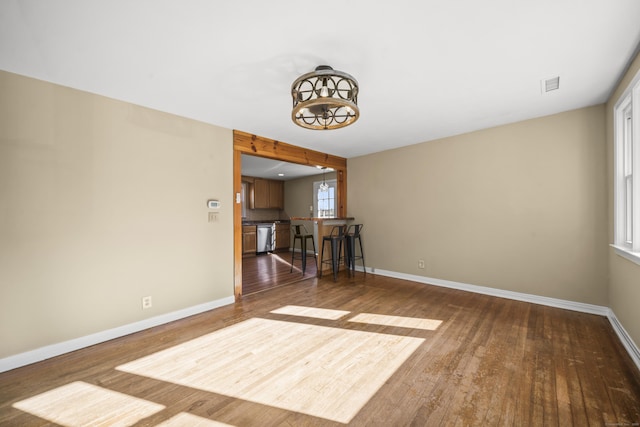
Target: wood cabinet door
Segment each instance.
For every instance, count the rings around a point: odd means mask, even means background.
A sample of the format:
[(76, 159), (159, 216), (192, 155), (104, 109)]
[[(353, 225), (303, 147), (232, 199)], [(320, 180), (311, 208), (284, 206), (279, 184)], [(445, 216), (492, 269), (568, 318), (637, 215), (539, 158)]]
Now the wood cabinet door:
[(254, 208), (259, 209), (270, 208), (270, 181), (265, 179), (256, 178), (254, 181), (254, 188), (253, 192), (254, 200)]
[(271, 180), (260, 178), (254, 178), (253, 183), (251, 184), (249, 209), (284, 209), (284, 181)]
[(273, 209), (284, 209), (284, 181), (270, 180), (269, 183), (269, 207)]
[(243, 250), (243, 254), (255, 254), (257, 249), (257, 243), (256, 226), (243, 226), (242, 244)]
[(290, 243), (290, 229), (288, 224), (276, 224), (276, 250), (288, 250)]

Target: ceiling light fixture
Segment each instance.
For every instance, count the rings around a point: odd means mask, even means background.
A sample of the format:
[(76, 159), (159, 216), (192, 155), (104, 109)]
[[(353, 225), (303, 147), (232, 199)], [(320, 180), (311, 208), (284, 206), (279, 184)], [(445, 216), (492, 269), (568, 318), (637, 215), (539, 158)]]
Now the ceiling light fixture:
[(298, 125), (305, 128), (319, 130), (335, 129), (347, 126), (355, 122), (359, 117), (359, 110), (357, 104), (357, 98), (359, 89), (357, 81), (347, 73), (335, 70), (331, 67), (326, 65), (320, 65), (312, 72), (302, 75), (294, 81), (291, 87), (291, 93), (293, 100), (292, 120)]

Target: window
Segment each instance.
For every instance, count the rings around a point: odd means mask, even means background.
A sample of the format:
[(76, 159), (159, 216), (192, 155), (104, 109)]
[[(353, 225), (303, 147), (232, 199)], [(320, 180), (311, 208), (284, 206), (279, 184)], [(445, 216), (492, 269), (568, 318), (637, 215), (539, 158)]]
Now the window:
[(241, 185), (241, 214), (242, 218), (246, 218), (247, 214), (248, 191), (248, 186), (247, 182), (242, 182)]
[(614, 190), (615, 204), (615, 215), (614, 219), (615, 239), (613, 246), (617, 253), (635, 262), (640, 264), (640, 71), (629, 87), (623, 94), (614, 109), (615, 170), (615, 186)]
[(336, 189), (337, 181), (335, 180), (327, 180), (326, 183), (328, 187), (326, 191), (321, 190), (320, 186), (323, 181), (314, 182), (313, 190), (314, 192), (314, 216), (322, 218), (336, 217)]

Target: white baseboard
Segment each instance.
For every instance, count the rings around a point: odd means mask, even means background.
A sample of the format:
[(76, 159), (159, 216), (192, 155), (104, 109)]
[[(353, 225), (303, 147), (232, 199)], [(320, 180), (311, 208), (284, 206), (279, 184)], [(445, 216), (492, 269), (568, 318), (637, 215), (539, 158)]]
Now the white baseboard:
[[(559, 299), (503, 290), (457, 282), (440, 279), (394, 272), (375, 268), (366, 270), (374, 274), (432, 285), (467, 291), (476, 293), (543, 305), (586, 313), (600, 315), (608, 318), (614, 330), (635, 364), (640, 371), (640, 350), (622, 326), (611, 309), (608, 307), (582, 303)], [(358, 269), (362, 272), (362, 267)]]
[(626, 331), (615, 315), (611, 309), (608, 318), (612, 326), (618, 337), (639, 370), (640, 370), (640, 350)]
[(226, 305), (235, 303), (235, 296), (228, 297), (165, 314), (153, 317), (136, 322), (67, 341), (50, 345), (26, 352), (0, 359), (0, 373), (24, 366), (80, 349), (137, 332), (217, 308)]
[(571, 301), (528, 294), (469, 284), (428, 277), (399, 273), (383, 270), (375, 269), (375, 274), (443, 287), (467, 291), (482, 294), (515, 300), (560, 308), (604, 316), (608, 316), (610, 309), (607, 307), (576, 302)]

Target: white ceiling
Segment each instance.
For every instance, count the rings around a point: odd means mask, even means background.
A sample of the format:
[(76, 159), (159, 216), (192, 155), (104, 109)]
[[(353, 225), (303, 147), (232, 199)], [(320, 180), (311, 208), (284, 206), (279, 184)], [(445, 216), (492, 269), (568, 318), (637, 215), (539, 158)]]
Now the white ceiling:
[[(281, 161), (260, 157), (242, 154), (242, 175), (287, 181), (304, 177), (323, 174), (323, 170), (313, 166), (309, 166)], [(331, 169), (326, 169), (327, 172)]]
[[(0, 69), (111, 97), (225, 127), (248, 132), (347, 158), (605, 102), (640, 43), (640, 1), (636, 0), (402, 0), (373, 2), (362, 0), (317, 2), (246, 0), (223, 1), (201, 0), (0, 0)], [(314, 131), (297, 127), (291, 120), (290, 85), (298, 76), (324, 63), (354, 76), (360, 83), (359, 105), (362, 117), (352, 126), (332, 131)], [(543, 95), (540, 86), (541, 79), (560, 75), (560, 89)]]

